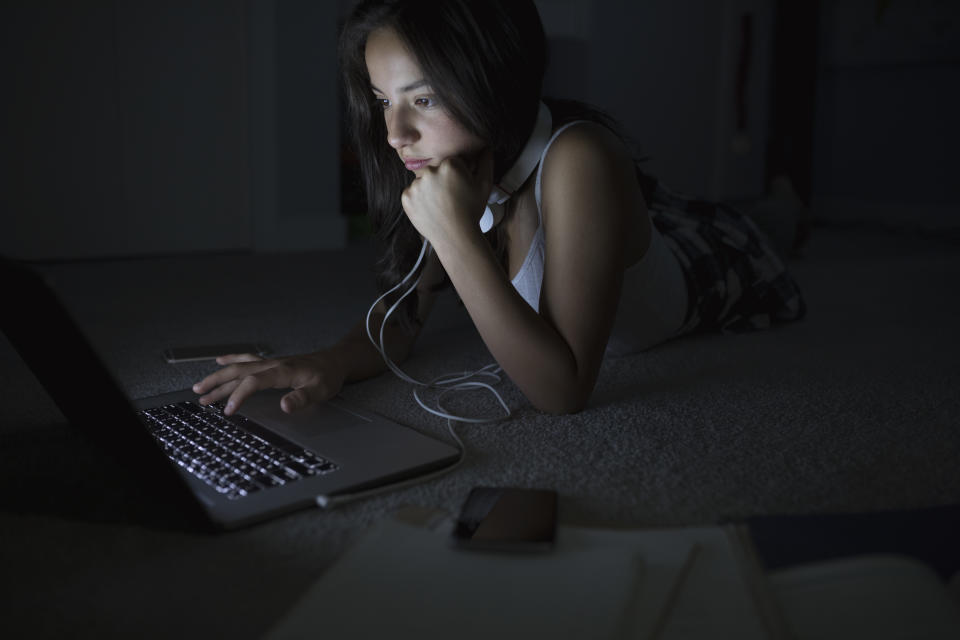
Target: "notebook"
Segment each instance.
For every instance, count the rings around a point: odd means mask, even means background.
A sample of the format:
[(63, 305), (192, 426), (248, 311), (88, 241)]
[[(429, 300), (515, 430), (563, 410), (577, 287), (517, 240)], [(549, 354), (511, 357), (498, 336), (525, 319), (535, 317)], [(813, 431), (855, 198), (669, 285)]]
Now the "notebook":
[(255, 393), (234, 416), (224, 417), (218, 407), (201, 407), (190, 389), (132, 401), (125, 396), (45, 279), (26, 265), (0, 258), (0, 283), (8, 301), (0, 317), (0, 327), (66, 418), (110, 454), (111, 459), (165, 500), (183, 507), (183, 512), (219, 529), (232, 529), (317, 504), (317, 498), (354, 493), (433, 471), (455, 463), (461, 454), (456, 448), (421, 432), (354, 405), (339, 397), (296, 414), (286, 415), (279, 407), (280, 391)]

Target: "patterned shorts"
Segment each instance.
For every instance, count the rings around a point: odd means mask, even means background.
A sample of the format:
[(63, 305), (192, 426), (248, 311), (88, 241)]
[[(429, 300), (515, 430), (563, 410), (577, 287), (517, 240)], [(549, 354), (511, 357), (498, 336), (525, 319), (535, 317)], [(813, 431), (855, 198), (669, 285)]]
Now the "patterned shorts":
[(775, 323), (798, 320), (806, 314), (806, 306), (799, 289), (783, 262), (764, 235), (750, 218), (729, 205), (701, 200), (676, 193), (645, 174), (641, 180), (653, 224), (657, 227), (670, 249), (677, 255), (687, 281), (689, 300), (687, 316), (679, 333), (713, 329), (734, 333), (766, 328)]

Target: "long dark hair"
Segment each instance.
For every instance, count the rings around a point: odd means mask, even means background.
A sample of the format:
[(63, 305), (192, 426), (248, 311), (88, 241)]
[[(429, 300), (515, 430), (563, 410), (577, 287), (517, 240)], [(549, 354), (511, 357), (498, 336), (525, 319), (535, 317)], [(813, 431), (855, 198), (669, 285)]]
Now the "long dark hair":
[[(378, 285), (383, 292), (394, 286), (411, 270), (421, 246), (421, 239), (401, 208), (400, 195), (413, 179), (389, 144), (382, 110), (373, 97), (364, 55), (369, 33), (382, 28), (392, 28), (415, 57), (431, 87), (448, 113), (468, 131), (486, 142), (494, 153), (494, 180), (498, 180), (515, 161), (531, 133), (535, 123), (547, 61), (546, 37), (533, 0), (364, 0), (353, 11), (341, 31), (339, 49), (345, 107), (352, 147), (358, 157), (371, 225), (383, 247), (378, 267)], [(554, 116), (555, 126), (575, 116), (616, 125), (591, 108), (568, 101), (548, 101)], [(502, 226), (487, 236), (501, 260), (506, 252)], [(415, 293), (406, 299), (401, 319), (408, 325), (416, 321)]]

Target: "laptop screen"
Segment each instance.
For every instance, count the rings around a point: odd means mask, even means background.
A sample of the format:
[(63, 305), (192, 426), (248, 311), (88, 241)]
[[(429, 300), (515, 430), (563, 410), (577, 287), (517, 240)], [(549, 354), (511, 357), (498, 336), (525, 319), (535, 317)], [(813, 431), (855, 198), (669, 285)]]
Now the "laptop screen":
[(117, 482), (136, 482), (145, 492), (144, 497), (160, 508), (169, 509), (171, 517), (182, 516), (187, 519), (182, 523), (193, 529), (208, 521), (188, 488), (136, 416), (129, 401), (44, 278), (28, 266), (5, 258), (0, 258), (0, 286), (7, 299), (0, 317), (0, 328), (68, 421), (81, 430), (113, 459), (122, 471)]

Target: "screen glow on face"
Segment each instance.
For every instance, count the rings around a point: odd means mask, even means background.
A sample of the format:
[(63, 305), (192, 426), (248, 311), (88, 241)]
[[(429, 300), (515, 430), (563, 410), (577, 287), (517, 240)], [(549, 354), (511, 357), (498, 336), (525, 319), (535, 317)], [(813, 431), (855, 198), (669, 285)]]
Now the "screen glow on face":
[(417, 174), (427, 166), (437, 166), (447, 157), (475, 155), (483, 146), (483, 142), (450, 116), (430, 86), (417, 61), (392, 29), (380, 29), (370, 34), (366, 47), (366, 62), (371, 84), (371, 99), (378, 103), (383, 112), (387, 131), (387, 140), (410, 170)]

